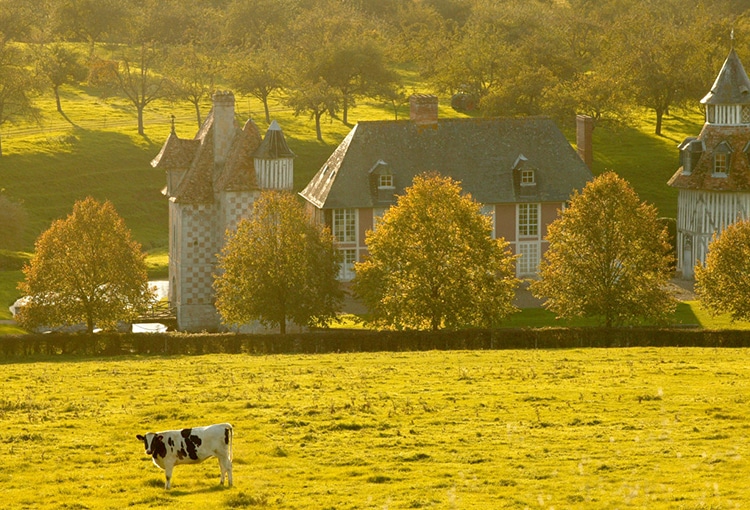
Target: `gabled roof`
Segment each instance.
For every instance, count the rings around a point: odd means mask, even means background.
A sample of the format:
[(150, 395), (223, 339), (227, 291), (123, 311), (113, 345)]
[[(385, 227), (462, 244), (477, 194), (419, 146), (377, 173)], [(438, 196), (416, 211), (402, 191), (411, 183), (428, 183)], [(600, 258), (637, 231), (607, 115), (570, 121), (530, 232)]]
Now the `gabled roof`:
[(462, 119), (439, 119), (435, 128), (425, 129), (408, 120), (361, 122), (353, 128), (306, 187), (300, 194), (318, 208), (364, 208), (378, 206), (378, 196), (371, 191), (369, 170), (380, 160), (386, 161), (395, 176), (395, 193), (400, 196), (418, 174), (434, 171), (461, 181), (463, 189), (481, 203), (511, 203), (529, 200), (514, 183), (514, 165), (521, 153), (536, 172), (535, 201), (562, 202), (568, 200), (573, 190), (582, 188), (592, 175), (570, 144), (549, 118), (496, 118)]
[(214, 193), (220, 191), (243, 191), (257, 188), (252, 154), (260, 147), (261, 137), (258, 128), (252, 121), (248, 121), (243, 129), (236, 128), (225, 164), (217, 165), (214, 158), (214, 110), (212, 109), (193, 140), (185, 140), (178, 138), (173, 129), (159, 153), (151, 163), (154, 168), (162, 168), (168, 171), (183, 170), (185, 174), (169, 198), (174, 201), (184, 203), (212, 203), (215, 198)]
[(292, 158), (296, 155), (289, 149), (282, 131), (276, 120), (273, 120), (270, 125), (262, 142), (254, 154), (254, 158), (265, 159)]
[(750, 104), (750, 80), (734, 48), (732, 48), (721, 69), (711, 89), (700, 102), (703, 104)]

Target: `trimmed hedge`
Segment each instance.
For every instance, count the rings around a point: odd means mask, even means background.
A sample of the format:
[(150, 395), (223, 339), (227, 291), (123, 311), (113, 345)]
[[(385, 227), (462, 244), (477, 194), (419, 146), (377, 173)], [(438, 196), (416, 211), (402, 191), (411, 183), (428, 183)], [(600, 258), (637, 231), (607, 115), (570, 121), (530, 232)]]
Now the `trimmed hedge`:
[(194, 355), (212, 353), (276, 354), (305, 353), (448, 350), (542, 349), (667, 346), (692, 347), (750, 347), (750, 331), (665, 328), (547, 328), (543, 329), (518, 329), (441, 331), (435, 332), (407, 331), (326, 330), (284, 335), (194, 334), (171, 333), (157, 334), (101, 333), (93, 335), (71, 334), (47, 334), (8, 336), (0, 337), (0, 354), (6, 358), (42, 355), (108, 356), (134, 354)]

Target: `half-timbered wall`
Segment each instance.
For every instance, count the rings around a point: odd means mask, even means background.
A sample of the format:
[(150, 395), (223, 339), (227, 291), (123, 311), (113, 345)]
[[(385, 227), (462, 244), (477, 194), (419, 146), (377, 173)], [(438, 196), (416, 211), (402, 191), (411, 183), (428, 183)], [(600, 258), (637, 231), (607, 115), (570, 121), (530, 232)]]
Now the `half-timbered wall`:
[(679, 193), (678, 200), (678, 214), (676, 247), (677, 257), (677, 270), (682, 272), (684, 277), (693, 277), (695, 265), (704, 261), (714, 232), (719, 233), (729, 225), (740, 219), (748, 218), (750, 210), (750, 193), (689, 190), (682, 189)]

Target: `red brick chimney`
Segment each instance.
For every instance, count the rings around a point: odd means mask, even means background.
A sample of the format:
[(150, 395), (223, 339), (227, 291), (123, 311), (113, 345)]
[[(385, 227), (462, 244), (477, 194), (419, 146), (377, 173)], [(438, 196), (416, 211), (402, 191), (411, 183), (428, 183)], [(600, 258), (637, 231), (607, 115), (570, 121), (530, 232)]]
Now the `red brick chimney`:
[(576, 143), (579, 156), (588, 167), (592, 170), (593, 158), (593, 145), (592, 138), (594, 126), (594, 122), (592, 117), (585, 115), (576, 115)]
[(420, 94), (415, 94), (410, 97), (410, 120), (419, 126), (436, 126), (438, 121), (438, 99), (436, 95)]

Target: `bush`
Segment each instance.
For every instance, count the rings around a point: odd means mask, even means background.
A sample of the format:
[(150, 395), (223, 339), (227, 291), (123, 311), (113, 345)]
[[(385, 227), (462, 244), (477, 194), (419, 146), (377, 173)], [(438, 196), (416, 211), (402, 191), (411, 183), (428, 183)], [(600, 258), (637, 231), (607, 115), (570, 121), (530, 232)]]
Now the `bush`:
[(60, 333), (6, 336), (0, 338), (0, 354), (6, 358), (43, 355), (50, 356), (179, 355), (194, 355), (215, 353), (276, 354), (308, 353), (449, 350), (548, 349), (621, 347), (750, 347), (750, 331), (665, 328), (546, 328), (533, 329), (472, 330), (427, 332), (423, 331), (389, 331), (327, 330), (296, 334), (276, 335), (198, 334), (167, 333), (157, 334), (105, 333), (92, 335)]

